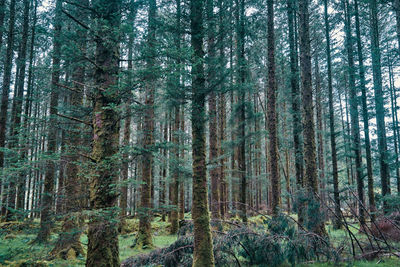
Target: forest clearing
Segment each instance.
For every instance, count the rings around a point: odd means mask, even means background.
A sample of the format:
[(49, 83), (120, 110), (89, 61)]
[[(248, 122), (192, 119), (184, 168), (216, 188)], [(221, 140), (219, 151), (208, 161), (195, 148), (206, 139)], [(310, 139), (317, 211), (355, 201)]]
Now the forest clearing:
[(74, 266), (103, 267), (164, 266), (168, 267), (261, 266), (400, 266), (400, 0), (0, 0), (0, 266)]

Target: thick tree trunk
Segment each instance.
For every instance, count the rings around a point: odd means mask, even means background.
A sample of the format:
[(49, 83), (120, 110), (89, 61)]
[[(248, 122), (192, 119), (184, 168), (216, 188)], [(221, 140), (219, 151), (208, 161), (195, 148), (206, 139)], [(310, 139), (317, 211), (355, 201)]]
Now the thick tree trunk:
[[(117, 83), (119, 67), (119, 44), (120, 40), (119, 31), (115, 31), (120, 25), (121, 0), (96, 0), (91, 3), (96, 11), (97, 25), (95, 60), (96, 64), (94, 86), (93, 135), (93, 143), (92, 156), (94, 163), (93, 175), (91, 181), (90, 205), (93, 211), (90, 217), (88, 233), (88, 246), (86, 266), (90, 267), (107, 266), (120, 266), (118, 242), (118, 220), (114, 219), (118, 216), (116, 207), (118, 196), (118, 192), (115, 187), (118, 180), (119, 163), (115, 157), (119, 150), (119, 138), (120, 118), (117, 111), (114, 107), (120, 104), (120, 97)], [(105, 37), (108, 42), (103, 42)]]
[(212, 238), (210, 227), (210, 219), (208, 210), (207, 191), (206, 159), (205, 152), (205, 135), (204, 131), (205, 125), (205, 80), (203, 60), (204, 60), (203, 41), (204, 36), (203, 29), (203, 16), (204, 0), (190, 0), (190, 16), (191, 38), (191, 43), (193, 51), (192, 60), (192, 112), (191, 116), (192, 122), (192, 146), (193, 168), (193, 198), (192, 215), (194, 226), (194, 240), (193, 267), (201, 267), (205, 266), (210, 267), (214, 266), (214, 260)]
[(311, 230), (317, 234), (322, 235), (326, 235), (325, 225), (320, 215), (320, 201), (318, 197), (318, 181), (316, 155), (315, 134), (315, 129), (313, 101), (312, 79), (311, 66), (311, 49), (309, 31), (309, 5), (308, 0), (299, 0), (299, 26), (300, 48), (300, 60), (301, 78), (303, 91), (302, 95), (303, 99), (304, 147), (305, 169), (306, 186), (308, 193), (308, 225)]

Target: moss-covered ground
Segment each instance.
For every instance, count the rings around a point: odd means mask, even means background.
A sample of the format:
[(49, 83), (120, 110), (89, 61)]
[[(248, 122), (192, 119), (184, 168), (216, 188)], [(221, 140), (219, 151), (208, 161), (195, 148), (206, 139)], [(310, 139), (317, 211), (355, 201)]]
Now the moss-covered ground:
[[(36, 220), (29, 223), (4, 225), (4, 223), (0, 224), (0, 266), (84, 266), (85, 262), (85, 257), (79, 257), (74, 259), (64, 260), (57, 259), (49, 261), (48, 256), (56, 241), (57, 235), (53, 234), (49, 243), (45, 244), (37, 244), (32, 241), (35, 239), (39, 224)], [(126, 233), (119, 235), (120, 255), (121, 261), (138, 254), (145, 253), (149, 253), (152, 249), (144, 250), (139, 250), (132, 247), (133, 246), (138, 224), (137, 219), (127, 219)], [(348, 266), (366, 267), (375, 266), (383, 267), (400, 266), (400, 259), (392, 257), (390, 258), (377, 259), (372, 261), (359, 261), (342, 263), (334, 265), (333, 263), (313, 263), (298, 265), (302, 267), (309, 266), (319, 267)], [(166, 247), (173, 243), (177, 239), (177, 235), (168, 235), (170, 223), (161, 221), (157, 218), (152, 222), (154, 249)], [(329, 224), (327, 229), (331, 242), (335, 245), (339, 245), (344, 240), (348, 238), (347, 233), (343, 230), (333, 230)], [(257, 224), (262, 222), (262, 218), (258, 216), (250, 218), (250, 222)], [(80, 239), (85, 248), (88, 241), (85, 233)], [(361, 237), (356, 228), (353, 228), (354, 234)]]

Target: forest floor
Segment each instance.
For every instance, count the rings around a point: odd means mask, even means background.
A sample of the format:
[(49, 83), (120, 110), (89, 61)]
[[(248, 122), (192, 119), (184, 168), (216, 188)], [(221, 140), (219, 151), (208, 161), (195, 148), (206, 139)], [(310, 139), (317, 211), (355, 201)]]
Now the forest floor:
[[(0, 224), (0, 267), (5, 266), (12, 266), (16, 267), (23, 266), (85, 266), (85, 258), (81, 256), (77, 258), (68, 260), (62, 260), (58, 259), (50, 261), (46, 260), (57, 239), (57, 234), (53, 234), (49, 243), (45, 245), (40, 245), (33, 242), (36, 236), (39, 225), (39, 221), (35, 220), (28, 223), (21, 224), (21, 227), (15, 227), (11, 231), (5, 227), (5, 223)], [(166, 247), (173, 243), (177, 240), (177, 235), (168, 235), (169, 226), (169, 222), (162, 222), (159, 217), (152, 222), (153, 232), (153, 240), (155, 248), (144, 250), (139, 250), (131, 247), (134, 243), (138, 221), (135, 219), (127, 219), (127, 228), (134, 230), (129, 233), (119, 235), (120, 258), (121, 262), (126, 259), (133, 256), (144, 253), (148, 253), (155, 249)], [(361, 261), (347, 262), (338, 266), (352, 266), (363, 267), (378, 266), (383, 267), (400, 266), (400, 259), (391, 257), (390, 258), (378, 259), (371, 261)], [(338, 244), (348, 237), (344, 230), (333, 230), (329, 224), (327, 230), (331, 241)], [(337, 266), (332, 263), (311, 263), (298, 265), (303, 267), (308, 266), (320, 267)], [(88, 242), (86, 234), (82, 234), (81, 241), (85, 248)], [(250, 218), (255, 222), (259, 221), (257, 217)], [(61, 228), (56, 228), (54, 233)], [(61, 227), (59, 223), (57, 227)]]

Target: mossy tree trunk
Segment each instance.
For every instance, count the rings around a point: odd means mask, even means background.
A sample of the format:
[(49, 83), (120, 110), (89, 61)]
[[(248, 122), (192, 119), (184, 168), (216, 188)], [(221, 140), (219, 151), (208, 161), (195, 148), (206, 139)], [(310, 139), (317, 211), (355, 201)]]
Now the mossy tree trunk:
[(203, 41), (204, 37), (203, 18), (204, 0), (190, 0), (190, 14), (191, 42), (193, 53), (191, 58), (192, 68), (192, 111), (191, 115), (192, 125), (192, 146), (193, 168), (193, 190), (192, 217), (194, 225), (194, 240), (193, 267), (210, 267), (214, 266), (214, 260), (212, 238), (210, 226), (210, 220), (208, 208), (207, 187), (206, 162), (205, 147), (206, 147), (205, 136), (205, 102), (206, 92), (204, 69), (203, 62), (204, 58)]
[(309, 4), (308, 0), (299, 0), (299, 27), (300, 49), (300, 63), (301, 77), (303, 105), (304, 149), (305, 169), (306, 186), (308, 193), (308, 219), (308, 227), (317, 234), (322, 235), (326, 235), (326, 231), (324, 227), (324, 223), (320, 215), (320, 201), (318, 195), (318, 181), (316, 155), (315, 132), (313, 97), (312, 81), (311, 62), (311, 49), (309, 31)]
[(96, 45), (95, 58), (96, 66), (94, 76), (94, 85), (93, 136), (92, 156), (94, 163), (91, 182), (90, 203), (92, 210), (89, 223), (88, 238), (88, 246), (86, 266), (90, 267), (109, 266), (120, 266), (118, 242), (118, 209), (116, 209), (118, 194), (117, 188), (119, 163), (117, 156), (119, 149), (119, 140), (120, 118), (116, 108), (120, 103), (120, 97), (118, 85), (119, 59), (119, 47), (120, 37), (118, 29), (120, 25), (121, 15), (121, 0), (96, 0), (91, 3), (95, 11), (94, 17), (97, 22), (95, 41)]

